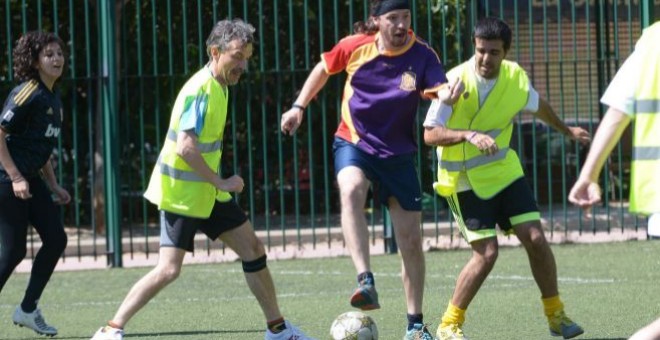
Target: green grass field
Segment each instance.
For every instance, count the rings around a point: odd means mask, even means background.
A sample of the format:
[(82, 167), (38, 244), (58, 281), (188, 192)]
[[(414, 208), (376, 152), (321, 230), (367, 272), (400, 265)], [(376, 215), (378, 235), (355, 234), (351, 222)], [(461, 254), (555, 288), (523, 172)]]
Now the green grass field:
[[(625, 339), (637, 329), (660, 315), (660, 241), (644, 241), (606, 244), (553, 246), (559, 269), (560, 290), (570, 316), (581, 323), (587, 332), (579, 339)], [(127, 326), (127, 339), (263, 339), (265, 324), (257, 304), (245, 285), (239, 263), (186, 266), (180, 278), (148, 304)], [(472, 339), (550, 339), (543, 316), (539, 293), (532, 279), (524, 251), (520, 248), (502, 248), (495, 268), (468, 310), (464, 331)], [(328, 329), (335, 316), (350, 309), (348, 297), (355, 285), (355, 274), (349, 258), (278, 260), (269, 264), (277, 286), (280, 305), (285, 316), (315, 338), (329, 339)], [(60, 329), (59, 339), (87, 339), (111, 317), (131, 285), (150, 268), (56, 272), (41, 302), (41, 307), (48, 321)], [(377, 322), (381, 339), (401, 339), (405, 325), (405, 305), (399, 273), (399, 257), (394, 255), (372, 257), (382, 309), (369, 313)], [(434, 333), (450, 295), (458, 272), (470, 255), (468, 250), (428, 252), (424, 315)], [(31, 331), (14, 326), (11, 321), (12, 310), (20, 301), (28, 279), (27, 274), (14, 274), (0, 295), (0, 339), (43, 339)]]

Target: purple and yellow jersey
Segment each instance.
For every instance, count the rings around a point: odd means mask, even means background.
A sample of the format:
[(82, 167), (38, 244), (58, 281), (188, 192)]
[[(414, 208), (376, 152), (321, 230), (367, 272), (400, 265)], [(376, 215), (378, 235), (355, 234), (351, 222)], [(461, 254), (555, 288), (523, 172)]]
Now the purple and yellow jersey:
[(439, 57), (427, 43), (417, 38), (413, 32), (409, 31), (410, 40), (401, 51), (380, 53), (376, 43), (381, 34), (369, 35), (359, 34), (349, 36), (338, 42), (331, 51), (321, 54), (326, 73), (335, 74), (345, 70), (348, 75), (344, 89), (341, 107), (341, 121), (335, 135), (355, 145), (367, 153), (382, 158), (414, 152), (418, 148), (414, 136), (414, 124), (420, 97), (424, 90), (436, 88), (447, 82), (446, 76)]

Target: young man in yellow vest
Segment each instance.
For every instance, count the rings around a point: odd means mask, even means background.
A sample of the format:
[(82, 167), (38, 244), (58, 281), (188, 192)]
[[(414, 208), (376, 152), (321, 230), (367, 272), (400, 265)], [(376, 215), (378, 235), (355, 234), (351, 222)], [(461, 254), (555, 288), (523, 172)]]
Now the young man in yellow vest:
[(99, 329), (92, 340), (121, 340), (124, 333), (123, 329), (130, 319), (160, 291), (179, 276), (185, 254), (194, 249), (194, 237), (197, 230), (204, 232), (211, 239), (219, 238), (240, 257), (247, 284), (256, 298), (267, 321), (265, 340), (303, 340), (309, 338), (283, 318), (278, 306), (274, 285), (266, 261), (264, 246), (257, 237), (245, 213), (232, 199), (231, 192), (240, 193), (244, 187), (243, 179), (237, 175), (222, 179), (219, 171), (221, 162), (223, 134), (227, 117), (228, 97), (228, 87), (238, 82), (253, 52), (254, 28), (240, 19), (219, 21), (214, 27), (206, 42), (209, 62), (186, 82), (179, 94), (174, 105), (166, 138), (144, 197), (159, 207), (161, 222), (161, 244), (157, 266), (134, 285), (108, 325)]
[(583, 334), (583, 329), (565, 315), (563, 304), (559, 297), (556, 264), (540, 223), (540, 214), (532, 193), (524, 178), (524, 173), (516, 153), (509, 147), (513, 126), (513, 119), (521, 111), (531, 113), (568, 137), (581, 142), (589, 142), (589, 133), (578, 127), (567, 127), (532, 87), (524, 70), (514, 62), (504, 60), (511, 43), (511, 31), (507, 24), (497, 18), (484, 18), (476, 24), (473, 37), (475, 56), (447, 73), (450, 82), (457, 78), (465, 84), (465, 92), (452, 106), (438, 100), (432, 104), (425, 121), (424, 139), (427, 144), (437, 146), (439, 165), (438, 181), (434, 185), (435, 190), (447, 199), (464, 238), (472, 246), (472, 257), (459, 274), (454, 292), (437, 332), (438, 339), (467, 339), (461, 330), (467, 308), (494, 265), (498, 255), (496, 224), (506, 233), (515, 233), (527, 252), (534, 278), (541, 292), (544, 310), (552, 335), (570, 338)]
[[(569, 194), (569, 201), (582, 207), (589, 207), (601, 201), (601, 190), (598, 184), (599, 175), (607, 158), (631, 120), (634, 120), (633, 152), (631, 170), (630, 201), (629, 208), (630, 212), (645, 215), (660, 214), (660, 141), (657, 137), (660, 133), (660, 43), (660, 21), (645, 30), (635, 47), (634, 51), (621, 67), (612, 81), (601, 99), (602, 103), (610, 107), (600, 123), (591, 148), (579, 177)], [(660, 339), (660, 318), (636, 333), (630, 339), (639, 340)]]

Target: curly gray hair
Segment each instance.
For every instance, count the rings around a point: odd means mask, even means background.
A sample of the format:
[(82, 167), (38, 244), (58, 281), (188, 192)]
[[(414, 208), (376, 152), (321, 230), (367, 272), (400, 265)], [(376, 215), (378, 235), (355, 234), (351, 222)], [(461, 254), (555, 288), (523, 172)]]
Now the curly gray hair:
[(217, 22), (206, 41), (207, 53), (210, 58), (211, 54), (210, 51), (212, 47), (216, 47), (223, 51), (227, 48), (230, 42), (238, 39), (242, 44), (250, 43), (250, 44), (254, 42), (254, 36), (255, 28), (251, 25), (240, 19), (227, 19)]

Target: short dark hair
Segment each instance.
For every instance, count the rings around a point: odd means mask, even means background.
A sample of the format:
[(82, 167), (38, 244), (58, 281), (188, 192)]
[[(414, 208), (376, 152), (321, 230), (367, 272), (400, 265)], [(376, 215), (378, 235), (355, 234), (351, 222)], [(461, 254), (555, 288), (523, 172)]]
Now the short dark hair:
[(474, 27), (473, 38), (473, 44), (477, 38), (487, 40), (500, 40), (503, 42), (504, 52), (508, 51), (511, 46), (512, 34), (510, 27), (501, 19), (493, 17), (487, 17), (478, 21)]
[(38, 80), (40, 76), (38, 70), (33, 66), (38, 62), (40, 52), (49, 44), (54, 42), (59, 44), (64, 55), (65, 61), (64, 66), (66, 66), (66, 61), (67, 57), (65, 44), (58, 36), (53, 33), (41, 31), (31, 31), (25, 33), (16, 41), (16, 45), (13, 51), (13, 65), (14, 77), (20, 82), (32, 79)]

